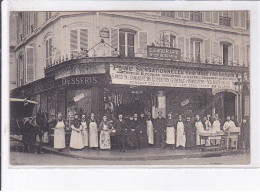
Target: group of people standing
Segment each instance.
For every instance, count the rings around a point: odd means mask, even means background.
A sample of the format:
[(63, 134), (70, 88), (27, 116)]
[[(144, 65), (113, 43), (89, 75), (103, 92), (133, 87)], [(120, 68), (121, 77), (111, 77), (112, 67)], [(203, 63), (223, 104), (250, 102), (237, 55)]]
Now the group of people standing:
[[(220, 129), (227, 130), (232, 127), (236, 127), (236, 124), (228, 115), (226, 123), (222, 123), (219, 119), (217, 114), (211, 119), (209, 115), (201, 120), (199, 115), (196, 115), (195, 122), (188, 116), (184, 121), (182, 115), (178, 116), (177, 120), (173, 118), (172, 112), (168, 113), (167, 118), (162, 117), (162, 112), (158, 112), (158, 117), (154, 120), (149, 111), (146, 115), (142, 113), (140, 115), (136, 114), (131, 115), (125, 119), (123, 114), (119, 114), (117, 119), (112, 120), (108, 120), (107, 116), (105, 115), (100, 123), (97, 120), (92, 112), (88, 120), (84, 114), (79, 119), (79, 115), (76, 113), (74, 119), (70, 125), (71, 131), (70, 144), (70, 148), (80, 150), (84, 148), (89, 148), (105, 150), (111, 150), (111, 134), (116, 134), (120, 151), (125, 152), (129, 149), (140, 149), (148, 147), (168, 147), (172, 149), (178, 148), (183, 149), (192, 149), (201, 144), (206, 144), (211, 142), (200, 142), (200, 134), (206, 131), (219, 132), (222, 130)], [(65, 148), (65, 131), (66, 123), (62, 118), (61, 113), (59, 113), (58, 118), (50, 123), (54, 129), (54, 148), (61, 150)]]

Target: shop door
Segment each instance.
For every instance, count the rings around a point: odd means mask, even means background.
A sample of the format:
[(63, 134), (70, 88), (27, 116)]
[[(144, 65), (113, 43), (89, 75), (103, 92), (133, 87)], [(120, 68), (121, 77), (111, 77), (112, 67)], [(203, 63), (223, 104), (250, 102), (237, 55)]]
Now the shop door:
[(224, 95), (224, 107), (225, 119), (228, 115), (233, 116), (231, 115), (235, 116), (235, 94), (229, 92), (225, 92)]

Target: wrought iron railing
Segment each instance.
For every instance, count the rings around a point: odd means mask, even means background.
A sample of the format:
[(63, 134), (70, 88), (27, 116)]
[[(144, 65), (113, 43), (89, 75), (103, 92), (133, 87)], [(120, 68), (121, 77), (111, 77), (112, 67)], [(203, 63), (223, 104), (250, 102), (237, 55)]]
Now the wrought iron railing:
[(190, 15), (190, 19), (191, 21), (202, 22), (202, 13), (200, 12), (191, 12)]
[(230, 17), (226, 17), (220, 16), (219, 19), (219, 25), (225, 26), (229, 26), (230, 28), (231, 24), (231, 18)]

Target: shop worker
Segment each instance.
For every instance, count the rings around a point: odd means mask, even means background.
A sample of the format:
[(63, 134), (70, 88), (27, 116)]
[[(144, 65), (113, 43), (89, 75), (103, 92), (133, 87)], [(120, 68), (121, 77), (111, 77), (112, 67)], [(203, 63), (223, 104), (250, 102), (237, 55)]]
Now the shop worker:
[(136, 149), (138, 147), (137, 136), (136, 131), (137, 123), (137, 119), (133, 119), (135, 118), (131, 115), (129, 118), (127, 125), (129, 130), (128, 142), (129, 146), (133, 149)]
[(98, 126), (97, 122), (98, 123), (95, 117), (95, 114), (93, 113), (91, 113), (90, 119), (88, 121), (88, 126), (87, 124), (89, 131), (89, 147), (92, 148), (96, 148), (98, 151)]
[[(225, 123), (224, 122), (223, 130), (227, 132), (228, 132), (233, 129), (237, 127), (236, 126), (234, 122), (235, 121), (232, 121), (230, 116), (227, 116), (227, 119)], [(234, 147), (234, 142), (232, 138), (231, 141), (231, 147)]]
[(219, 115), (217, 114), (216, 113), (212, 122), (212, 131), (215, 132), (220, 132), (221, 128), (221, 122), (219, 118)]
[(58, 113), (58, 118), (50, 122), (49, 125), (50, 126), (54, 128), (54, 148), (58, 149), (60, 151), (65, 148), (65, 123), (62, 118), (62, 114), (60, 113)]
[(170, 113), (169, 111), (167, 121), (166, 136), (166, 144), (170, 145), (171, 147), (169, 148), (174, 149), (175, 149), (175, 125), (176, 121), (173, 119), (171, 111)]
[(211, 115), (208, 114), (205, 122), (205, 129), (206, 131), (210, 131), (211, 129), (211, 123), (210, 119)]
[(143, 112), (142, 114), (141, 112), (139, 119), (138, 118), (137, 130), (137, 134), (138, 148), (142, 149), (143, 147), (144, 149), (145, 145), (144, 135), (147, 134), (146, 129), (146, 122), (144, 116)]
[(147, 128), (147, 124), (145, 116), (145, 114), (143, 113), (140, 114), (140, 119), (141, 127), (143, 131), (143, 145), (146, 149), (148, 146), (148, 139)]
[(71, 129), (72, 129), (71, 134), (70, 144), (70, 148), (77, 149), (79, 150), (84, 148), (83, 140), (82, 135), (82, 130), (81, 119), (80, 121), (78, 113), (75, 113), (74, 121), (72, 122)]
[(147, 116), (146, 122), (147, 128), (148, 144), (151, 145), (155, 144), (154, 143), (154, 130), (153, 121), (154, 123), (152, 116), (151, 118), (151, 113), (149, 112), (148, 111)]
[(102, 120), (99, 126), (100, 134), (100, 149), (103, 150), (111, 150), (111, 145), (110, 134), (111, 130), (110, 132), (110, 126), (109, 126), (110, 124), (108, 120), (107, 121), (107, 117), (108, 116), (104, 115)]
[(158, 113), (158, 117), (155, 119), (154, 124), (156, 140), (156, 146), (157, 148), (161, 147), (165, 147), (165, 136), (167, 124), (166, 120), (163, 116), (162, 118), (162, 113), (160, 110)]
[(116, 132), (118, 135), (118, 140), (119, 144), (120, 152), (127, 152), (126, 147), (128, 131), (126, 123), (123, 119), (123, 115), (121, 114), (118, 115), (118, 120), (115, 121), (115, 125), (114, 127), (116, 131)]
[(192, 120), (191, 119), (189, 115), (186, 119), (185, 126), (186, 142), (186, 149), (191, 149), (195, 148), (196, 143), (195, 140), (196, 136), (194, 123), (190, 121)]
[(182, 119), (182, 115), (179, 115), (178, 120), (176, 127), (176, 133), (177, 131), (176, 140), (176, 145), (177, 149), (178, 147), (184, 149), (185, 149), (186, 143), (186, 139), (185, 130), (184, 123)]
[(235, 124), (236, 127), (239, 127), (239, 123), (234, 115), (233, 116), (232, 114), (231, 119)]
[(82, 118), (81, 122), (82, 128), (82, 135), (84, 147), (86, 147), (86, 149), (89, 145), (88, 143), (89, 139), (87, 123), (86, 119), (86, 115), (84, 114), (82, 114)]
[(199, 115), (196, 115), (195, 127), (196, 131), (196, 144), (198, 147), (201, 143), (204, 144), (205, 144), (205, 140), (202, 140), (202, 142), (200, 142), (200, 134), (205, 132), (203, 123), (201, 122), (200, 117)]

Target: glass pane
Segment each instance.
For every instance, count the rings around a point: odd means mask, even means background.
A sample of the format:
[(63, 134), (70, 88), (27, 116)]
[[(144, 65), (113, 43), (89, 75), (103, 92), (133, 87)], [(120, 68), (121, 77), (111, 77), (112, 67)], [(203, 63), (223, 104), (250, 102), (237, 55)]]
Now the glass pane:
[(127, 35), (127, 42), (128, 46), (134, 46), (134, 35), (135, 34), (129, 33)]
[(125, 33), (121, 32), (119, 32), (119, 45), (125, 45)]
[(134, 57), (134, 47), (130, 46), (128, 46), (128, 54), (127, 52), (128, 57)]
[(125, 45), (120, 45), (119, 52), (120, 50), (120, 55), (123, 56), (125, 56)]

